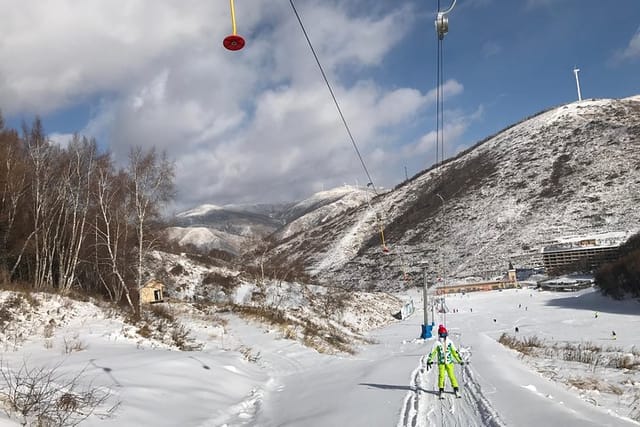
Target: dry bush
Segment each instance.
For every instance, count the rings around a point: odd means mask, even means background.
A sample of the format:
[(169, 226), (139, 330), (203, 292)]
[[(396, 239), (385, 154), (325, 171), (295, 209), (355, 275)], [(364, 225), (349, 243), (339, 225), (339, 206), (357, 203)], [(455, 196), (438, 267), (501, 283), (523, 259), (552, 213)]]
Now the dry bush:
[(44, 329), (43, 334), (44, 338), (52, 338), (54, 334), (56, 326), (56, 322), (53, 318), (49, 320), (49, 321), (44, 327)]
[(570, 385), (581, 390), (595, 390), (602, 391), (600, 386), (601, 382), (595, 378), (569, 378), (567, 381)]
[(590, 365), (594, 368), (598, 366), (617, 369), (626, 369), (631, 370), (640, 368), (640, 353), (633, 347), (630, 352), (623, 352), (622, 348), (611, 347), (604, 349), (600, 346), (590, 342), (578, 343), (580, 344), (567, 343), (548, 345), (535, 336), (527, 338), (521, 340), (514, 336), (503, 333), (498, 340), (502, 344), (519, 352), (524, 355), (532, 356), (537, 355)]
[(596, 348), (594, 351), (594, 346), (587, 344), (588, 345), (579, 344), (577, 345), (566, 345), (560, 353), (561, 360), (570, 361), (593, 365), (600, 365), (602, 355), (601, 354), (601, 348)]
[(225, 276), (221, 274), (214, 272), (210, 272), (205, 276), (203, 277), (202, 282), (203, 285), (214, 285), (219, 286), (226, 291), (230, 291), (238, 287), (240, 284), (239, 280), (233, 276)]
[(298, 336), (298, 332), (296, 327), (291, 325), (288, 325), (283, 328), (282, 333), (284, 338), (286, 339), (297, 340)]
[(64, 353), (69, 354), (73, 352), (77, 352), (85, 350), (88, 346), (80, 340), (78, 335), (75, 335), (73, 338), (68, 340), (67, 337), (63, 337), (64, 349)]
[(170, 308), (163, 304), (154, 304), (150, 306), (150, 312), (156, 317), (160, 319), (164, 319), (170, 322), (175, 321), (175, 317)]
[(538, 349), (544, 346), (544, 342), (536, 336), (520, 339), (507, 333), (503, 333), (497, 341), (505, 346), (515, 350), (525, 355), (531, 355)]
[[(73, 426), (77, 425), (95, 412), (98, 408), (107, 404), (110, 396), (109, 392), (91, 383), (82, 385), (85, 374), (84, 370), (72, 375), (65, 375), (58, 372), (60, 364), (50, 367), (30, 367), (24, 362), (18, 371), (14, 371), (0, 359), (0, 401), (4, 406), (4, 411), (10, 418), (15, 419), (23, 425), (44, 426)], [(108, 415), (120, 403), (118, 402), (105, 410)]]
[(616, 395), (621, 396), (624, 392), (624, 390), (618, 386), (600, 380), (596, 378), (583, 378), (569, 378), (567, 381), (570, 385), (581, 390), (603, 392), (612, 393)]
[(321, 353), (328, 353), (341, 352), (351, 354), (355, 354), (355, 351), (347, 337), (338, 330), (331, 326), (319, 325), (315, 324), (308, 320), (306, 320), (303, 325), (303, 342), (308, 346), (315, 349)]
[(257, 353), (253, 353), (253, 351), (250, 347), (242, 346), (241, 346), (239, 350), (242, 355), (243, 355), (244, 359), (248, 361), (253, 363), (257, 363), (261, 358), (261, 355), (259, 351)]
[(608, 356), (607, 366), (612, 368), (632, 370), (640, 368), (640, 357), (632, 352), (633, 353), (624, 353), (620, 352)]
[(150, 338), (152, 334), (151, 328), (150, 328), (148, 324), (144, 323), (137, 331), (137, 333), (141, 336), (145, 338)]
[(281, 326), (283, 327), (288, 325), (289, 323), (283, 310), (271, 307), (253, 306), (247, 306), (233, 305), (233, 311), (246, 316), (246, 317), (254, 319), (262, 322), (266, 322), (272, 325)]
[(39, 300), (35, 298), (31, 292), (15, 292), (7, 296), (4, 301), (0, 305), (0, 325), (3, 329), (19, 315), (28, 316), (41, 305)]
[(203, 345), (196, 343), (190, 335), (190, 331), (183, 325), (175, 324), (171, 331), (171, 338), (174, 344), (178, 348), (183, 351), (196, 351), (202, 349)]
[(165, 344), (174, 346), (184, 351), (191, 351), (200, 350), (204, 344), (196, 342), (190, 335), (190, 330), (180, 323), (171, 309), (167, 306), (163, 304), (155, 304), (148, 310), (142, 311), (140, 319), (128, 319), (129, 323), (136, 327), (136, 331), (138, 335), (144, 338), (161, 342)]

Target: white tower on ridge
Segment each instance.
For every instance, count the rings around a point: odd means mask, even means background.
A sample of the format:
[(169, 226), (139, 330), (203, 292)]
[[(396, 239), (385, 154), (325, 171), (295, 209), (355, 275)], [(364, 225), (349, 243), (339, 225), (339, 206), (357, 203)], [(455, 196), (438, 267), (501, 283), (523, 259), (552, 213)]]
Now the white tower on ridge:
[(574, 72), (576, 80), (577, 89), (578, 95), (578, 101), (582, 101), (581, 91), (580, 86), (579, 80), (578, 73), (580, 71), (578, 68), (574, 68), (573, 72)]

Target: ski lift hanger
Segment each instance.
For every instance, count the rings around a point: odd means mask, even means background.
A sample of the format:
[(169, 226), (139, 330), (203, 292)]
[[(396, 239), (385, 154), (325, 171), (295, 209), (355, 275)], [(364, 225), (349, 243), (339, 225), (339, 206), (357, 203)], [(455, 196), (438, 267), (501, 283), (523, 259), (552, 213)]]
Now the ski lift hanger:
[(237, 34), (236, 25), (235, 15), (234, 0), (230, 0), (230, 6), (232, 26), (232, 34), (226, 37), (223, 41), (223, 46), (227, 49), (232, 51), (236, 51), (242, 49), (245, 44), (245, 39)]

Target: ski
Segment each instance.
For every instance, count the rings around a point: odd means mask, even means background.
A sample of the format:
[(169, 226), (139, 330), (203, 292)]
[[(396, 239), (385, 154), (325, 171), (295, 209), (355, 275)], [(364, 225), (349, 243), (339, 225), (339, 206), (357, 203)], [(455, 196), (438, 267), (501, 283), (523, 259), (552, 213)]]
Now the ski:
[(441, 400), (445, 399), (445, 394), (448, 393), (454, 394), (456, 398), (462, 398), (462, 396), (459, 390), (454, 390), (453, 392), (449, 392), (439, 391), (437, 393), (438, 398)]

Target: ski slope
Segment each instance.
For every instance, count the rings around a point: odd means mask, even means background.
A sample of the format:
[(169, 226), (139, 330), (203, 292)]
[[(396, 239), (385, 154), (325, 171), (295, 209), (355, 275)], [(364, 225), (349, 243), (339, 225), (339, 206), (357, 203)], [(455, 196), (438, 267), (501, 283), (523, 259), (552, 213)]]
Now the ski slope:
[[(266, 395), (256, 425), (265, 426), (393, 426), (403, 427), (442, 426), (564, 426), (636, 426), (640, 424), (627, 417), (628, 405), (598, 397), (596, 406), (580, 396), (580, 391), (546, 378), (519, 358), (518, 354), (498, 343), (497, 338), (503, 332), (511, 332), (518, 325), (521, 333), (562, 341), (575, 342), (591, 340), (607, 345), (611, 342), (604, 332), (615, 326), (624, 336), (616, 346), (633, 346), (640, 317), (627, 311), (640, 311), (637, 301), (617, 302), (604, 299), (591, 290), (573, 294), (559, 294), (522, 290), (512, 290), (450, 297), (446, 302), (458, 312), (446, 314), (451, 337), (469, 363), (462, 367), (456, 364), (456, 374), (461, 387), (462, 399), (448, 393), (443, 401), (437, 398), (437, 369), (426, 370), (426, 356), (435, 341), (416, 339), (424, 315), (420, 309), (410, 318), (384, 328), (371, 335), (377, 341), (353, 357), (329, 358), (325, 361), (316, 357), (310, 364), (299, 358), (299, 370), (278, 379), (279, 392)], [(562, 362), (555, 361), (556, 365), (549, 368), (562, 372), (565, 368)], [(601, 311), (600, 317), (594, 319), (593, 310)], [(452, 391), (447, 379), (446, 392)], [(588, 366), (583, 374), (590, 375)], [(574, 306), (566, 302), (575, 299)]]
[[(401, 296), (414, 299), (417, 309), (414, 315), (369, 333), (370, 343), (361, 346), (355, 354), (326, 355), (284, 338), (276, 328), (246, 322), (229, 313), (224, 331), (211, 327), (205, 318), (188, 326), (206, 345), (199, 351), (181, 352), (134, 337), (120, 320), (106, 317), (86, 302), (65, 303), (59, 296), (52, 297), (30, 317), (46, 321), (59, 312), (60, 329), (48, 340), (36, 333), (20, 346), (7, 341), (1, 358), (4, 369), (20, 367), (25, 361), (33, 366), (61, 363), (65, 373), (84, 370), (89, 381), (109, 391), (117, 408), (109, 415), (103, 407), (80, 426), (99, 426), (272, 427), (343, 427), (510, 426), (526, 427), (541, 426), (640, 426), (630, 418), (638, 414), (633, 410), (640, 388), (640, 374), (637, 367), (626, 372), (564, 362), (551, 358), (536, 366), (496, 341), (503, 332), (512, 333), (517, 325), (522, 336), (534, 336), (557, 343), (593, 343), (604, 347), (614, 346), (631, 352), (640, 331), (640, 304), (636, 301), (611, 301), (590, 290), (573, 293), (559, 293), (511, 290), (448, 296), (446, 301), (451, 310), (446, 315), (448, 333), (468, 363), (455, 367), (463, 398), (458, 399), (448, 393), (443, 401), (436, 397), (437, 371), (426, 369), (426, 357), (435, 339), (419, 340), (423, 315), (419, 290)], [(571, 387), (561, 380), (571, 377), (590, 379), (619, 388), (622, 394)], [(19, 422), (0, 411), (0, 426), (19, 426)], [(82, 351), (64, 352), (65, 342), (82, 342)], [(612, 341), (611, 331), (616, 329), (616, 341)]]

